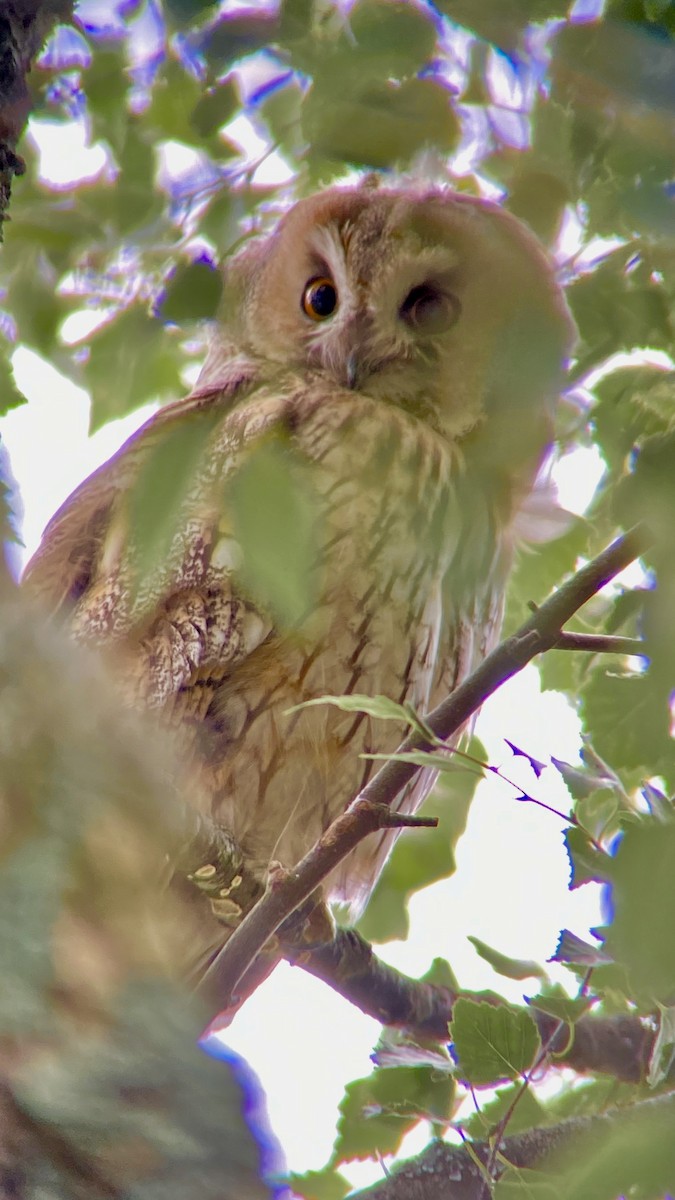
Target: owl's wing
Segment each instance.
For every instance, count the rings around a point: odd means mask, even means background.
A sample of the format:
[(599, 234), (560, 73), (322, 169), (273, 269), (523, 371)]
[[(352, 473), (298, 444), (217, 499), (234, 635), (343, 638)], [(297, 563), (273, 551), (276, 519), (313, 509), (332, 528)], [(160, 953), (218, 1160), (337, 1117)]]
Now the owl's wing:
[(101, 547), (106, 538), (113, 509), (119, 497), (129, 489), (138, 473), (141, 462), (149, 456), (167, 430), (178, 427), (193, 414), (216, 408), (231, 408), (249, 380), (243, 374), (224, 388), (197, 390), (186, 397), (161, 409), (140, 427), (106, 463), (96, 470), (68, 497), (45, 527), (39, 547), (26, 567), (22, 582), (49, 612), (56, 613), (77, 603), (92, 582)]
[[(222, 494), (229, 477), (235, 474), (253, 443), (283, 419), (284, 401), (280, 390), (256, 387), (250, 378), (242, 378), (231, 386), (205, 389), (161, 410), (126, 442), (119, 452), (91, 476), (69, 498), (48, 525), (40, 547), (26, 570), (25, 586), (48, 612), (67, 611), (77, 636), (104, 644), (116, 642), (123, 657), (123, 677), (132, 696), (152, 706), (173, 706), (180, 692), (180, 711), (195, 714), (208, 702), (208, 682), (251, 653), (272, 629), (271, 619), (243, 595), (236, 582), (237, 548), (228, 529)], [(150, 534), (147, 547), (137, 531), (145, 525)]]

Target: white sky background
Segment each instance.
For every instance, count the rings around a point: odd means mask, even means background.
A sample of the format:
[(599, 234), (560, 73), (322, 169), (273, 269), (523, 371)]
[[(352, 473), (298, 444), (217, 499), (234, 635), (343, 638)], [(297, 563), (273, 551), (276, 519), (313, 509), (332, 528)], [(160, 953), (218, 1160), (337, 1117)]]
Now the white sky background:
[[(407, 943), (393, 942), (378, 950), (386, 961), (414, 975), (424, 971), (436, 955), (448, 959), (465, 989), (493, 988), (514, 1001), (536, 990), (536, 980), (521, 985), (496, 976), (466, 939), (471, 933), (511, 956), (545, 961), (554, 951), (560, 929), (567, 926), (583, 938), (598, 920), (598, 890), (591, 886), (568, 892), (568, 866), (562, 843), (563, 822), (547, 811), (517, 800), (515, 791), (494, 777), (480, 784), (459, 849), (456, 875), (416, 895), (410, 904), (411, 933)], [(369, 1057), (380, 1026), (303, 971), (282, 964), (237, 1016), (225, 1039), (255, 1067), (267, 1094), (271, 1122), (293, 1170), (319, 1169), (330, 1155), (338, 1104), (346, 1082), (371, 1071)], [(23, 532), (28, 553), (36, 547), (44, 523), (77, 484), (112, 453), (152, 411), (151, 405), (88, 436), (89, 402), (87, 395), (28, 350), (18, 349), (13, 359), (17, 383), (30, 401), (0, 421), (0, 433), (8, 449), (25, 505)], [(523, 759), (512, 759), (505, 737), (545, 762), (551, 756), (575, 762), (580, 745), (578, 718), (560, 694), (539, 692), (537, 671), (531, 666), (504, 687), (486, 706), (477, 729), (492, 762), (551, 806), (567, 812), (570, 798), (552, 766), (538, 782)], [(563, 506), (582, 512), (603, 470), (595, 451), (581, 451), (563, 461), (556, 474)], [(81, 144), (53, 146), (59, 163), (68, 158), (70, 179), (101, 164), (82, 166)], [(356, 1187), (381, 1176), (381, 1166), (367, 1162), (342, 1169)], [(428, 1129), (421, 1128), (406, 1139), (405, 1154), (413, 1153), (428, 1140)], [(573, 990), (574, 977), (554, 965), (549, 974)]]

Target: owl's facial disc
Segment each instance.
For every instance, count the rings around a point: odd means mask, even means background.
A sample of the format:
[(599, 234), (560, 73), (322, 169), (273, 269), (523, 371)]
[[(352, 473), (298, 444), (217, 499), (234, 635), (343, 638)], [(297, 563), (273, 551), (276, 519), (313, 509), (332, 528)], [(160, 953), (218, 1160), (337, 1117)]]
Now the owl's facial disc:
[(382, 374), (396, 373), (416, 360), (419, 354), (426, 360), (433, 356), (433, 338), (446, 333), (459, 319), (461, 304), (441, 278), (427, 279), (404, 289), (403, 299), (398, 299), (395, 291), (383, 295), (381, 303), (373, 302), (372, 295), (358, 296), (358, 288), (346, 286), (344, 303), (328, 267), (308, 279), (301, 292), (299, 307), (306, 321), (306, 341), (308, 360), (333, 374), (342, 385), (352, 389), (359, 387), (369, 388), (378, 376), (377, 386), (382, 384)]
[[(305, 277), (298, 289), (296, 302), (304, 329), (301, 336), (307, 361), (334, 376), (344, 387), (361, 389), (371, 394), (394, 394), (416, 388), (428, 391), (430, 378), (440, 355), (448, 349), (447, 336), (461, 317), (458, 256), (454, 247), (426, 240), (407, 222), (402, 223), (388, 210), (373, 224), (368, 214), (318, 225), (309, 232), (305, 262)], [(385, 239), (391, 252), (382, 253)]]
[(434, 359), (434, 341), (448, 332), (461, 316), (461, 304), (442, 277), (428, 278), (405, 288), (401, 300), (393, 289), (383, 295), (380, 303), (364, 296), (360, 303), (353, 289), (348, 289), (343, 304), (336, 285), (327, 273), (310, 279), (303, 289), (300, 306), (308, 322), (309, 359), (334, 375), (342, 385), (352, 389), (360, 387), (367, 391), (391, 385), (391, 378), (416, 363), (428, 363)]

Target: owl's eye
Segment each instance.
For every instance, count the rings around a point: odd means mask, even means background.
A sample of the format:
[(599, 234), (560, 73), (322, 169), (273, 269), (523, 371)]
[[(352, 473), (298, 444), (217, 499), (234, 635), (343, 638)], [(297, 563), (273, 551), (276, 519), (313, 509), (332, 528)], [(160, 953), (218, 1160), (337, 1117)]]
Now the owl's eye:
[(462, 307), (456, 297), (434, 285), (425, 283), (412, 288), (399, 309), (399, 315), (406, 323), (421, 333), (439, 333), (451, 327), (458, 320)]
[(309, 281), (305, 288), (302, 298), (302, 308), (306, 315), (315, 321), (323, 321), (330, 317), (337, 307), (338, 299), (336, 288), (331, 280), (326, 277), (318, 277)]

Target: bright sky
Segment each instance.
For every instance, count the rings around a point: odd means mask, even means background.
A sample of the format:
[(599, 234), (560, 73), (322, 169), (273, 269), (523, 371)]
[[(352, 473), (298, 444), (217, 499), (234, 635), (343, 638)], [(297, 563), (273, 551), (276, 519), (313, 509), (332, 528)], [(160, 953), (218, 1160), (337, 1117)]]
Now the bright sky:
[[(567, 926), (582, 937), (598, 921), (597, 890), (589, 886), (570, 894), (567, 889), (568, 870), (558, 818), (542, 809), (516, 801), (513, 790), (493, 777), (480, 785), (458, 853), (457, 874), (414, 897), (411, 904), (411, 935), (405, 943), (395, 942), (380, 948), (385, 960), (414, 975), (424, 971), (435, 956), (447, 957), (465, 988), (493, 988), (516, 1001), (536, 986), (515, 984), (495, 975), (466, 939), (471, 933), (511, 956), (545, 961), (554, 951), (560, 929)], [(303, 971), (283, 964), (238, 1014), (225, 1039), (253, 1065), (267, 1093), (271, 1122), (294, 1169), (320, 1168), (330, 1154), (338, 1105), (346, 1082), (371, 1071), (369, 1057), (380, 1027)], [(13, 359), (17, 382), (30, 401), (0, 421), (0, 433), (8, 449), (25, 504), (24, 535), (28, 554), (35, 549), (45, 522), (78, 482), (109, 456), (152, 411), (149, 406), (88, 436), (89, 401), (87, 395), (29, 350), (18, 349)], [(576, 761), (579, 746), (578, 719), (560, 694), (539, 692), (537, 671), (531, 666), (494, 696), (480, 718), (477, 731), (486, 746), (490, 761), (547, 803), (566, 812), (569, 802), (563, 783), (551, 767), (538, 782), (523, 759), (513, 759), (503, 740), (508, 738), (538, 758)], [(562, 503), (581, 510), (590, 499), (601, 467), (594, 452), (584, 450), (566, 459), (558, 473)], [(361, 1163), (344, 1170), (355, 1187), (380, 1177), (378, 1164)], [(407, 1154), (424, 1145), (429, 1132), (422, 1126), (406, 1139)], [(562, 968), (551, 967), (551, 976), (572, 987), (574, 979)]]

